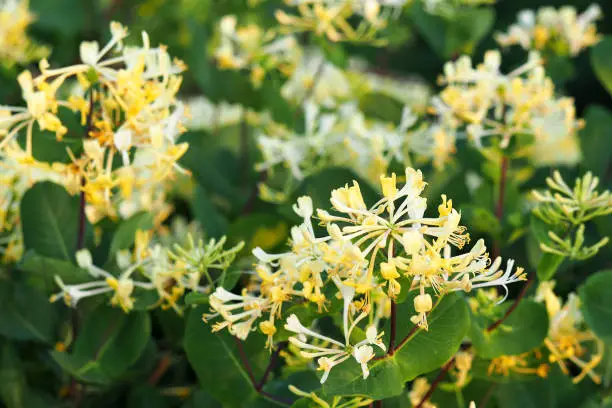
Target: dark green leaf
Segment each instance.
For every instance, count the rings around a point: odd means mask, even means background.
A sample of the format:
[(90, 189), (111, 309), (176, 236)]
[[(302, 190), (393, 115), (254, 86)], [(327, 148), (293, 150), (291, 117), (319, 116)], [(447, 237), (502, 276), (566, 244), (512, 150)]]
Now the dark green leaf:
[(212, 396), (222, 401), (230, 407), (237, 407), (246, 406), (256, 395), (236, 348), (235, 340), (227, 332), (212, 333), (210, 326), (202, 321), (202, 314), (208, 312), (208, 307), (200, 306), (190, 311), (187, 322), (184, 345), (188, 360), (195, 371), (202, 388)]
[[(472, 320), (472, 324), (470, 332), (470, 337), (479, 356), (483, 358), (493, 358), (503, 355), (515, 355), (530, 351), (542, 344), (548, 332), (548, 316), (544, 305), (530, 300), (523, 299), (516, 308), (500, 326), (490, 332), (486, 329), (492, 322), (475, 316)], [(511, 306), (512, 302), (507, 302), (504, 306), (504, 310)]]
[(63, 187), (49, 182), (42, 182), (36, 184), (25, 193), (21, 203), (20, 210), (22, 221), (25, 248), (34, 250), (41, 255), (64, 260), (69, 260), (73, 259), (77, 242), (79, 219), (79, 198), (70, 196)]
[(612, 283), (612, 270), (605, 270), (596, 273), (589, 277), (585, 283), (580, 287), (579, 292), (580, 298), (583, 304), (583, 312), (585, 321), (597, 336), (608, 342), (612, 342), (612, 311), (612, 296), (610, 296), (610, 290)]
[(612, 36), (606, 36), (603, 40), (596, 45), (591, 52), (591, 59), (592, 65), (597, 76), (609, 93), (612, 94)]

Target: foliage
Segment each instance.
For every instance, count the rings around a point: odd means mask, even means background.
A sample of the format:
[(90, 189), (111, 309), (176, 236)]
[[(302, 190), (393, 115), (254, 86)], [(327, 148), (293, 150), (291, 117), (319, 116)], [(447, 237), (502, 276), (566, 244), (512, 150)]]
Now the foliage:
[(393, 407), (609, 407), (612, 378), (612, 272), (609, 264), (612, 203), (610, 175), (612, 68), (611, 6), (606, 2), (457, 0), (0, 0), (0, 405), (8, 408), (47, 407)]

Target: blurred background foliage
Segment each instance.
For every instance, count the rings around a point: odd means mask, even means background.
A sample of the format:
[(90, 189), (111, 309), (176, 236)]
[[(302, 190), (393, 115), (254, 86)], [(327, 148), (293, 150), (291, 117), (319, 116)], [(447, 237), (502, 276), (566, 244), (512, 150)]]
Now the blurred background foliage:
[[(133, 34), (145, 29), (153, 41), (167, 45), (173, 55), (188, 63), (181, 94), (186, 97), (204, 95), (214, 102), (238, 103), (256, 110), (270, 109), (276, 119), (300, 128), (304, 115), (279, 97), (281, 78), (271, 75), (258, 90), (252, 86), (247, 74), (219, 69), (211, 57), (209, 46), (220, 18), (228, 14), (240, 14), (263, 27), (275, 25), (276, 2), (266, 1), (250, 9), (243, 0), (30, 0), (36, 19), (29, 32), (37, 42), (52, 49), (50, 60), (61, 66), (77, 62), (80, 41), (91, 40), (106, 41), (109, 21), (121, 21)], [(92, 337), (78, 337), (77, 354), (91, 360), (94, 366), (76, 374), (81, 379), (95, 383), (93, 395), (79, 402), (82, 407), (201, 407), (216, 406), (210, 393), (178, 387), (193, 382), (195, 372), (181, 353), (185, 321), (167, 311), (124, 315), (121, 311), (92, 305), (82, 330)], [(252, 191), (261, 176), (253, 167), (260, 157), (253, 137), (245, 140), (240, 123), (221, 132), (192, 131), (182, 136), (191, 146), (181, 163), (195, 175), (191, 194), (176, 193), (173, 198), (178, 214), (199, 221), (210, 238), (227, 234), (231, 242), (246, 241), (245, 251), (258, 245), (269, 251), (283, 246), (291, 225), (297, 221), (288, 204), (272, 205), (257, 198)], [(498, 48), (491, 33), (506, 30), (523, 8), (570, 5), (584, 11), (592, 0), (499, 0), (495, 5), (471, 10), (451, 21), (425, 14), (418, 6), (403, 12), (392, 26), (391, 43), (383, 48), (326, 42), (304, 36), (303, 40), (322, 47), (328, 58), (340, 67), (347, 66), (349, 56), (363, 56), (377, 73), (394, 76), (422, 78), (434, 89), (445, 62), (467, 51), (479, 62), (485, 50)], [(17, 279), (0, 287), (0, 377), (0, 396), (7, 408), (69, 406), (75, 402), (55, 398), (71, 391), (68, 375), (79, 362), (45, 352), (56, 341), (57, 321), (67, 321), (67, 311), (60, 306), (48, 307), (44, 298)], [(443, 170), (437, 171), (429, 164), (422, 165), (429, 182), (428, 195), (436, 199), (442, 191), (452, 198), (476, 237), (505, 242), (502, 253), (533, 272), (542, 256), (522, 198), (530, 189), (542, 186), (552, 169), (540, 167), (526, 183), (517, 173), (507, 185), (505, 226), (493, 216), (498, 169), (490, 167), (479, 153), (460, 144), (455, 160)], [(572, 59), (562, 58), (550, 60), (546, 70), (561, 91), (575, 99), (578, 115), (587, 121), (579, 136), (584, 158), (578, 166), (561, 170), (568, 180), (589, 171), (600, 177), (603, 189), (612, 187), (610, 161), (612, 134), (612, 98), (593, 71), (590, 49)], [(577, 390), (568, 385), (567, 377), (553, 371), (548, 381), (516, 382), (499, 386), (496, 400), (499, 407), (607, 407), (596, 402), (577, 405), (593, 392), (594, 384), (584, 383)], [(566, 294), (582, 284), (591, 273), (611, 267), (609, 247), (584, 263), (565, 261), (556, 276), (559, 293)], [(356, 177), (349, 169), (331, 169), (302, 181), (292, 195), (311, 194), (315, 206), (328, 207), (329, 191)], [(15, 78), (22, 68), (38, 70), (34, 63), (29, 67), (0, 66), (0, 102), (9, 105), (20, 105), (21, 92)], [(612, 35), (612, 2), (600, 0), (604, 18), (597, 23), (599, 33)], [(611, 236), (612, 220), (607, 216), (587, 230), (587, 237)], [(525, 51), (516, 47), (503, 51), (504, 65), (517, 66), (525, 60)], [(171, 359), (172, 369), (165, 372), (161, 387), (155, 387), (160, 379), (149, 376), (161, 359)], [(206, 374), (221, 387), (230, 358), (224, 355), (225, 360)], [(400, 107), (392, 105), (382, 107), (374, 100), (371, 115), (390, 115), (398, 120)], [(470, 192), (464, 180), (469, 171), (486, 176), (484, 184)], [(115, 320), (110, 334), (87, 330), (88, 323)], [(254, 371), (264, 370), (266, 354), (258, 354), (255, 342), (247, 352), (254, 358)], [(484, 377), (471, 383), (467, 394), (482, 395), (488, 388)], [(118, 349), (128, 347), (139, 350), (136, 361), (125, 361)], [(209, 341), (209, 328), (201, 325), (194, 341)], [(16, 270), (41, 270), (41, 264), (28, 263), (26, 258)], [(363, 196), (373, 195), (374, 188), (362, 181)], [(43, 264), (45, 270), (68, 268), (68, 264)], [(243, 384), (235, 383), (229, 393), (242, 393)], [(384, 407), (401, 406), (403, 402), (385, 400)], [(609, 387), (612, 359), (605, 362)], [(438, 395), (439, 405), (446, 408), (445, 395)], [(248, 406), (268, 406), (261, 399)], [(23, 321), (35, 326), (23, 330)], [(52, 357), (64, 370), (50, 363)]]

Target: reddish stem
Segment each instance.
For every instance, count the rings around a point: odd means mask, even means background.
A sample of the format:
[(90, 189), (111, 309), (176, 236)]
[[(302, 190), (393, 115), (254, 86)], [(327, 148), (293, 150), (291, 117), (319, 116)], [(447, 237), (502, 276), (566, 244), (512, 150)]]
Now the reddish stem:
[(523, 287), (521, 291), (518, 296), (513, 303), (502, 317), (490, 325), (486, 330), (487, 332), (491, 332), (500, 326), (513, 312), (518, 306), (521, 300), (523, 299), (534, 280), (529, 277), (527, 283)]
[(391, 301), (391, 305), (390, 328), (390, 338), (389, 343), (388, 350), (387, 354), (391, 355), (393, 354), (395, 349), (396, 329), (396, 308), (397, 308), (396, 304), (392, 299)]
[(157, 366), (150, 376), (147, 383), (153, 386), (156, 385), (171, 365), (171, 357), (170, 353), (167, 353), (162, 356)]
[(451, 367), (454, 361), (454, 357), (444, 365), (432, 383), (429, 389), (418, 404), (417, 404), (415, 408), (421, 408), (429, 399), (437, 388)]

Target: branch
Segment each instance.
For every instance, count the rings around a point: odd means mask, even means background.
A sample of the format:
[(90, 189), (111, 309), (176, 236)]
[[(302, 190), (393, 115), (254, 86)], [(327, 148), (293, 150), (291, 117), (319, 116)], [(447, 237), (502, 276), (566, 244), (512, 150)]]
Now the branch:
[(169, 352), (164, 354), (160, 360), (157, 366), (150, 376), (147, 383), (153, 386), (156, 385), (161, 378), (169, 368), (171, 364), (171, 356)]
[(515, 300), (513, 304), (509, 307), (504, 316), (493, 323), (486, 329), (487, 332), (491, 332), (500, 326), (513, 312), (517, 308), (519, 303), (523, 299), (527, 292), (529, 288), (533, 283), (534, 279), (528, 278), (527, 283), (523, 287), (517, 298)]
[(280, 343), (277, 347), (277, 349), (271, 358), (271, 360), (259, 384), (255, 379), (250, 363), (243, 347), (242, 341), (236, 337), (233, 337), (237, 346), (239, 356), (244, 367), (247, 372), (251, 384), (257, 393), (263, 397), (268, 399), (280, 405), (291, 407), (292, 402), (282, 397), (275, 396), (263, 390), (263, 388), (278, 358), (281, 349), (286, 347), (286, 343)]
[(426, 401), (431, 397), (433, 393), (437, 388), (444, 377), (451, 367), (454, 362), (454, 357), (446, 363), (442, 368), (432, 383), (429, 389), (418, 404), (414, 408), (422, 408)]
[(498, 385), (498, 383), (492, 383), (490, 387), (487, 390), (478, 405), (478, 408), (485, 408), (487, 404), (491, 398)]
[(394, 354), (395, 347), (396, 331), (396, 311), (397, 307), (396, 303), (392, 300), (391, 300), (390, 333), (390, 338), (389, 343), (388, 350), (387, 354), (392, 355)]

